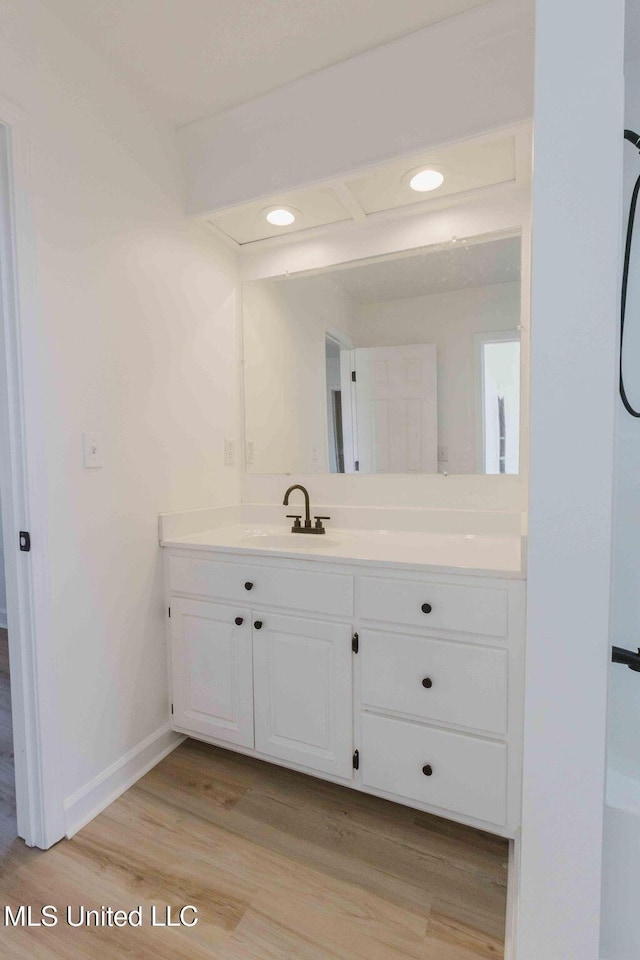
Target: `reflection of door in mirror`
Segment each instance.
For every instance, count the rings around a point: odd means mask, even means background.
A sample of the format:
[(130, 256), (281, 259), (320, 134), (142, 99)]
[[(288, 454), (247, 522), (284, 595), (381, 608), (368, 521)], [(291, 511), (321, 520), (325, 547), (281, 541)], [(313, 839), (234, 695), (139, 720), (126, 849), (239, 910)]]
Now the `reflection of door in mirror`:
[(434, 344), (419, 343), (401, 346), (362, 348), (354, 349), (356, 377), (355, 381), (357, 457), (360, 471), (370, 473), (428, 473), (437, 471), (437, 391), (436, 348)]
[(327, 428), (329, 469), (330, 473), (345, 473), (345, 464), (343, 414), (343, 404), (341, 374), (341, 347), (339, 342), (330, 335), (326, 335), (325, 341), (327, 403)]
[(481, 459), (483, 472), (490, 474), (517, 474), (519, 469), (520, 424), (520, 341), (510, 333), (484, 334), (480, 342), (480, 355), (482, 430)]

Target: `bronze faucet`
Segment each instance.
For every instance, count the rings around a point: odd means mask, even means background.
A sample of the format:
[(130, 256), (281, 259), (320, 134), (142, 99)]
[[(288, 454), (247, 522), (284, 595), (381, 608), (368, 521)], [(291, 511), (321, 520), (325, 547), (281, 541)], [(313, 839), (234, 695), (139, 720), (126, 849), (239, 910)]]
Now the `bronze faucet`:
[(321, 534), (325, 534), (326, 530), (321, 521), (332, 519), (328, 517), (315, 516), (315, 525), (312, 525), (311, 519), (309, 494), (305, 487), (300, 484), (294, 484), (286, 490), (283, 501), (283, 505), (288, 506), (290, 493), (297, 489), (303, 492), (305, 503), (305, 518), (304, 525), (301, 524), (301, 515), (287, 515), (288, 518), (294, 519), (294, 523), (291, 529), (291, 533)]

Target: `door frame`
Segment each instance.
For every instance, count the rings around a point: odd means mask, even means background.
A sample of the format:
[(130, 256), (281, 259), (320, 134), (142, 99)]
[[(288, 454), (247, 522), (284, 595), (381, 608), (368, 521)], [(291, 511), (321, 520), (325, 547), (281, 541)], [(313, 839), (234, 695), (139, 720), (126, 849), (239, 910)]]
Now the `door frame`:
[[(61, 780), (58, 690), (51, 617), (46, 509), (45, 430), (42, 414), (42, 376), (39, 362), (35, 232), (31, 217), (29, 180), (30, 138), (28, 117), (17, 107), (0, 96), (0, 334), (0, 490), (2, 509), (14, 747), (18, 833), (27, 845), (48, 848), (65, 835), (64, 810)], [(29, 530), (33, 546), (30, 552), (18, 551), (19, 530)]]
[(520, 349), (520, 411), (519, 424), (520, 428), (519, 445), (519, 464), (521, 460), (522, 418), (523, 369), (521, 325), (511, 330), (486, 331), (474, 334), (473, 339), (476, 424), (476, 471), (480, 474), (486, 474), (485, 443), (486, 417), (485, 402), (484, 353), (484, 346), (489, 343), (518, 342)]

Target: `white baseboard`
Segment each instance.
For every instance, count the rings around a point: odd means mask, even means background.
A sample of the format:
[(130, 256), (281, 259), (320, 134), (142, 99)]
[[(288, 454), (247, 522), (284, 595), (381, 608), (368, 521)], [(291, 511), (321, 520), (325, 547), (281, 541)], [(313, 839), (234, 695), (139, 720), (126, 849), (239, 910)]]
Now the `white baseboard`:
[(6, 608), (0, 608), (0, 628), (7, 628), (8, 624), (7, 619), (7, 612)]
[(65, 836), (70, 838), (120, 796), (165, 757), (184, 741), (186, 737), (173, 731), (169, 723), (157, 730), (87, 784), (65, 800)]

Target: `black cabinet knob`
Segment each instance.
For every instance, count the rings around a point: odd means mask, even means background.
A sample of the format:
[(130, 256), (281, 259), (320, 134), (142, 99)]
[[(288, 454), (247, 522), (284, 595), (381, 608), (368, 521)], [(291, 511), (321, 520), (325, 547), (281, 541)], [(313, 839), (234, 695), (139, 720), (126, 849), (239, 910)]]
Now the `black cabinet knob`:
[(242, 625), (244, 621), (243, 617), (238, 616), (238, 617), (235, 618), (235, 624), (238, 626)]
[(245, 590), (249, 591), (253, 589), (254, 584), (251, 582), (248, 581), (244, 583)]
[(254, 623), (254, 627), (257, 631), (261, 629), (263, 625), (263, 621), (257, 619)]
[(433, 683), (430, 677), (426, 677), (422, 679), (422, 686), (425, 688), (430, 689), (433, 685)]
[(433, 772), (432, 766), (429, 764), (427, 764), (422, 767), (422, 771), (425, 776), (432, 776)]
[(424, 603), (423, 605), (422, 603), (421, 609), (423, 613), (428, 614), (432, 611), (432, 605), (428, 603)]

